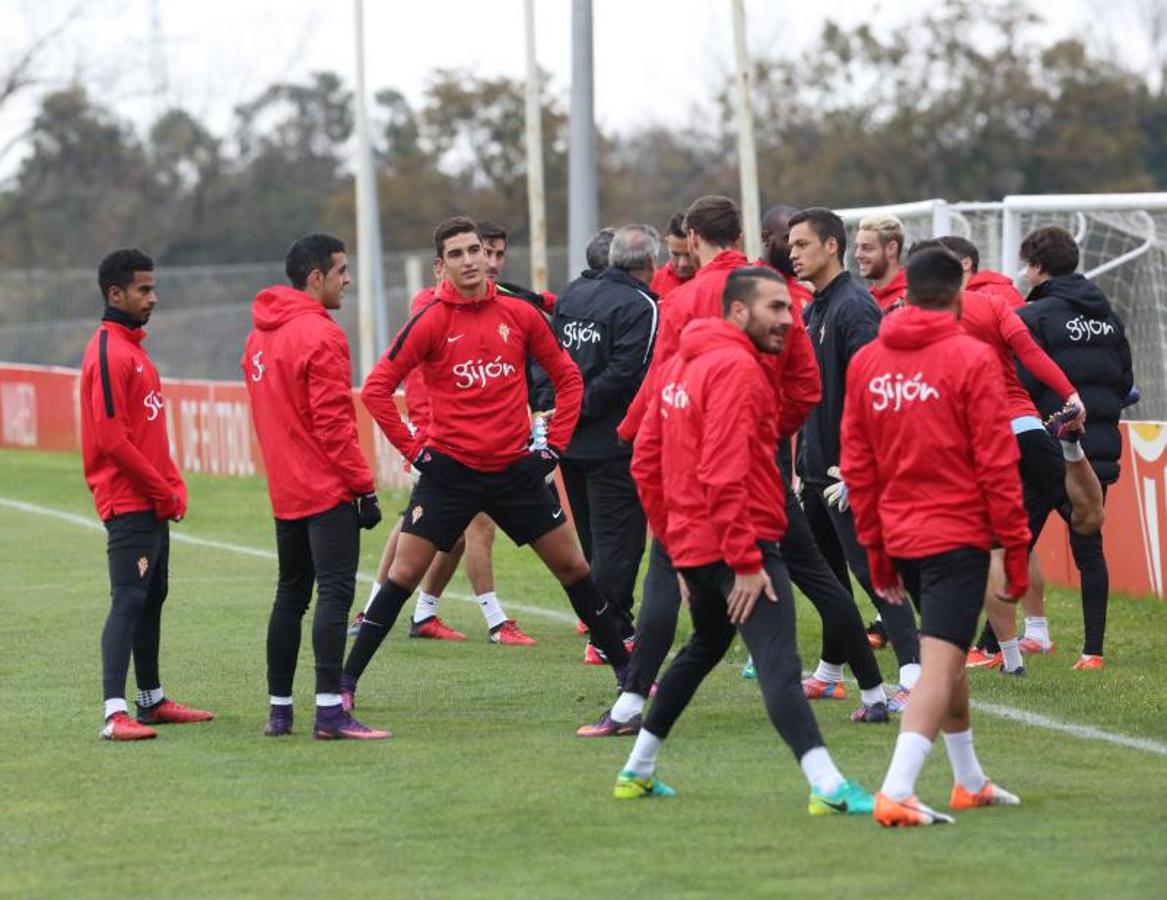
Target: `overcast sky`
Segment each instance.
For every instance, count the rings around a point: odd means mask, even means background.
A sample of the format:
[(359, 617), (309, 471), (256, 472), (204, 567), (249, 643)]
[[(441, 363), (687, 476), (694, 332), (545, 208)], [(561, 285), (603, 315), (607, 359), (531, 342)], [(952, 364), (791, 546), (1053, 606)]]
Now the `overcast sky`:
[[(334, 69), (351, 83), (354, 71), (353, 2), (341, 0), (0, 0), (0, 63), (37, 42), (41, 47), (43, 91), (77, 80), (87, 85), (95, 97), (141, 127), (168, 105), (183, 106), (220, 134), (231, 128), (233, 108), (274, 81), (303, 79), (311, 71)], [(696, 109), (706, 111), (732, 65), (732, 29), (729, 0), (594, 0), (596, 118), (603, 127), (622, 131), (646, 122), (681, 123)], [(482, 74), (521, 77), (525, 70), (521, 0), (365, 0), (368, 90), (395, 86), (413, 102), (420, 98), (430, 72), (436, 67), (466, 67)], [(828, 17), (848, 26), (869, 20), (878, 27), (899, 23), (937, 1), (845, 0), (746, 0), (751, 51), (798, 51), (811, 43)], [(1128, 29), (1116, 9), (1133, 0), (1042, 0), (1032, 5), (1052, 21), (1046, 30), (1050, 42), (1069, 33), (1119, 35)], [(566, 92), (570, 82), (571, 0), (536, 0), (538, 62), (552, 73), (554, 89)], [(0, 108), (0, 149), (12, 142), (35, 114), (37, 90)], [(0, 157), (0, 175), (10, 174), (23, 152), (19, 144)], [(47, 34), (68, 21), (63, 33), (53, 38)], [(1137, 40), (1125, 51), (1138, 55)]]

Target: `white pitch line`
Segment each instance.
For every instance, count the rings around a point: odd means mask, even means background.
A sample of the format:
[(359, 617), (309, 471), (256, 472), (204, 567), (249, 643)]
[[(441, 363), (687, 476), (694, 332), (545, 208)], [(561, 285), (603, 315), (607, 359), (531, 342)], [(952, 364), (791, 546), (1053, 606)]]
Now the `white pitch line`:
[[(1089, 726), (1066, 722), (1018, 708), (976, 700), (972, 700), (971, 705), (978, 711), (1034, 727), (1070, 735), (1079, 739), (1108, 743), (1167, 757), (1167, 744), (1150, 739), (1134, 737)], [(171, 531), (171, 541), (267, 560), (277, 560), (276, 554), (269, 550), (197, 537), (181, 531)], [(104, 532), (104, 526), (94, 519), (35, 504), (0, 497), (0, 506), (57, 519), (91, 530)], [(575, 623), (576, 617), (566, 612), (508, 602), (507, 607), (535, 616), (566, 623)], [(473, 596), (448, 591), (443, 596), (467, 602), (478, 603)], [(360, 572), (357, 579), (365, 583), (372, 583), (373, 576)]]
[[(170, 534), (171, 541), (265, 560), (276, 561), (278, 556), (274, 551), (199, 537), (172, 528)], [(104, 533), (105, 529), (101, 522), (91, 518), (31, 503), (0, 497), (0, 505), (25, 512), (58, 519), (83, 528)], [(568, 624), (574, 624), (577, 619), (575, 615), (562, 611), (505, 601), (506, 608), (530, 615)], [(446, 591), (441, 596), (478, 605), (475, 597), (458, 592)], [(372, 585), (373, 575), (359, 571), (357, 581)]]

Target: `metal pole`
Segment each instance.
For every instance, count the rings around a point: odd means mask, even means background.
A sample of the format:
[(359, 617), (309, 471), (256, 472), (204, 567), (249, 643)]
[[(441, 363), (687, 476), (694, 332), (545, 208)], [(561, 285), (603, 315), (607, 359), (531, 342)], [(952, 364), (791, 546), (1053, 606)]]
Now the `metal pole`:
[(537, 291), (546, 290), (547, 284), (546, 216), (545, 207), (539, 72), (537, 64), (535, 46), (534, 0), (525, 0), (525, 25), (527, 68), (525, 105), (528, 203), (529, 209), (531, 269), (531, 288)]
[(598, 229), (598, 192), (595, 147), (593, 51), (593, 23), (592, 0), (572, 0), (572, 70), (569, 142), (569, 277), (586, 268), (586, 243)]
[(371, 370), (379, 353), (388, 346), (388, 320), (383, 283), (382, 258), (376, 178), (366, 104), (363, 19), (363, 0), (354, 0), (354, 16), (356, 47), (356, 75), (354, 97), (357, 147), (356, 196), (357, 218), (357, 280), (360, 371), (363, 375)]
[(752, 259), (760, 257), (762, 252), (759, 193), (751, 91), (752, 75), (746, 42), (746, 28), (744, 0), (732, 0), (737, 84), (737, 119), (741, 199), (746, 254)]

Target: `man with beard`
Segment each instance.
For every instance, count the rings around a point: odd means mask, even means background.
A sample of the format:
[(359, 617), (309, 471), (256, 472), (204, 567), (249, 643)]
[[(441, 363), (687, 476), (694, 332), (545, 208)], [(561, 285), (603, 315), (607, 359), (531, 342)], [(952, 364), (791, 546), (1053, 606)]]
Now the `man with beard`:
[(861, 220), (856, 236), (855, 257), (861, 276), (869, 282), (869, 290), (882, 312), (886, 314), (903, 305), (906, 291), (906, 273), (900, 264), (905, 238), (903, 223), (896, 217), (891, 215), (872, 215)]
[(669, 292), (692, 279), (697, 269), (690, 252), (688, 240), (684, 225), (684, 211), (679, 211), (672, 216), (667, 227), (665, 237), (666, 246), (670, 257), (664, 266), (658, 268), (650, 284), (650, 290), (662, 300)]

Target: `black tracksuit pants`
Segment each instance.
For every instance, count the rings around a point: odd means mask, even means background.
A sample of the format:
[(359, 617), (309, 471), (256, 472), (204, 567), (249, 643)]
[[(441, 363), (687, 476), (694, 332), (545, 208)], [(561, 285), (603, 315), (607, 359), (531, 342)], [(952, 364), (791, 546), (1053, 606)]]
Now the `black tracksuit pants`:
[(348, 616), (354, 597), (359, 554), (359, 525), (355, 503), (343, 503), (331, 509), (300, 520), (275, 520), (279, 575), (275, 600), (269, 621), (267, 639), (268, 688), (272, 696), (291, 696), (301, 637), (301, 622), (310, 602), (314, 584), (318, 588), (312, 635), (316, 667), (316, 693), (339, 694)]
[(847, 592), (851, 593), (849, 567), (880, 614), (900, 666), (919, 662), (919, 639), (914, 612), (908, 604), (897, 605), (889, 604), (876, 594), (870, 580), (866, 553), (858, 540), (850, 511), (841, 512), (828, 506), (822, 495), (823, 485), (805, 483), (802, 494), (802, 503), (812, 532), (822, 554)]
[(561, 458), (560, 467), (576, 529), (584, 555), (591, 567), (593, 579), (605, 598), (619, 614), (624, 638), (632, 635), (635, 584), (646, 541), (646, 519), (630, 470), (630, 457), (591, 459)]
[(111, 605), (101, 637), (104, 700), (124, 698), (129, 664), (132, 655), (138, 690), (153, 690), (161, 687), (159, 670), (160, 624), (161, 611), (168, 591), (169, 522), (156, 520), (153, 510), (116, 515), (106, 521), (108, 566), (111, 588)]
[(748, 619), (737, 628), (729, 622), (726, 601), (734, 582), (734, 573), (725, 563), (718, 563), (680, 570), (689, 587), (693, 634), (659, 682), (657, 695), (644, 720), (644, 728), (657, 737), (665, 738), (707, 675), (719, 663), (739, 630), (754, 660), (763, 697), (771, 721), (797, 759), (824, 743), (801, 686), (801, 663), (797, 651), (794, 600), (786, 568), (775, 542), (759, 542), (763, 555), (763, 564), (778, 596), (776, 604), (762, 595)]

